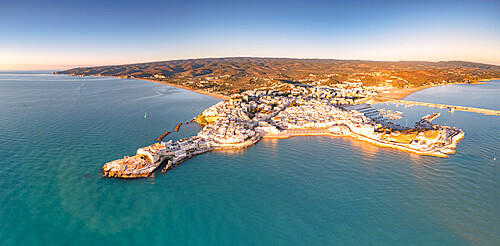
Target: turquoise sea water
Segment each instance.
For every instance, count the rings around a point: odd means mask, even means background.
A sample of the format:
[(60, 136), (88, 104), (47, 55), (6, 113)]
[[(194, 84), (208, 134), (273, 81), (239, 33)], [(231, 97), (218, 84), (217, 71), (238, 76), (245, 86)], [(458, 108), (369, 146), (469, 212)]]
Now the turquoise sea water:
[[(237, 151), (213, 152), (190, 159), (165, 174), (157, 172), (153, 178), (130, 180), (103, 178), (100, 168), (105, 162), (135, 153), (137, 148), (150, 144), (166, 130), (172, 130), (177, 123), (189, 120), (219, 100), (173, 87), (142, 81), (87, 77), (80, 78), (37, 72), (26, 73), (2, 72), (0, 76), (0, 245), (280, 245), (500, 245), (500, 117), (422, 107), (406, 108), (394, 105), (377, 105), (406, 112), (409, 124), (427, 113), (443, 112), (435, 122), (457, 126), (467, 133), (459, 144), (456, 154), (447, 159), (423, 156), (382, 148), (347, 138), (323, 137), (298, 137), (281, 140), (264, 140), (249, 148)], [(455, 92), (482, 98), (471, 106), (499, 109), (500, 80), (486, 85), (469, 85), (451, 86)], [(436, 93), (444, 88), (437, 87), (414, 93), (408, 99), (462, 104), (463, 97), (452, 93)], [(172, 139), (193, 135), (201, 128), (195, 124), (191, 124), (168, 136)]]

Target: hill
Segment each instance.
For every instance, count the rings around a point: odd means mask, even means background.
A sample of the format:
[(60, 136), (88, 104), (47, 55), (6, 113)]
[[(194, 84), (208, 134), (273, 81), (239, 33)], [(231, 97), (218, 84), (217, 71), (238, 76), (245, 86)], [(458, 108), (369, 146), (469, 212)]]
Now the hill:
[(273, 87), (281, 83), (308, 83), (337, 84), (347, 82), (354, 82), (361, 83), (365, 86), (380, 86), (398, 88), (404, 88), (447, 83), (472, 83), (480, 80), (500, 77), (500, 66), (462, 61), (427, 62), (423, 61), (401, 61), (395, 62), (381, 61), (319, 59), (271, 58), (236, 57), (228, 58), (210, 58), (177, 60), (132, 64), (75, 68), (54, 73), (59, 74), (106, 76), (145, 79), (169, 83), (209, 92), (213, 92), (227, 95), (249, 89)]

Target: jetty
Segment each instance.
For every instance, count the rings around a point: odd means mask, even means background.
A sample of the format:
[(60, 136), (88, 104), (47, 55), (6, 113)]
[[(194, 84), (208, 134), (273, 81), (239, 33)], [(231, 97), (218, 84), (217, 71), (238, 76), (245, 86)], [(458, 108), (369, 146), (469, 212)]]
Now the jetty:
[(158, 141), (162, 141), (162, 139), (166, 136), (171, 133), (170, 131), (166, 131), (166, 132), (161, 135), (161, 136), (156, 139)]
[(175, 131), (179, 131), (180, 127), (181, 127), (182, 123), (178, 123), (174, 130)]
[(478, 113), (486, 115), (500, 116), (500, 110), (496, 110), (477, 108), (473, 107), (459, 106), (442, 104), (411, 101), (394, 99), (383, 97), (376, 98), (383, 102), (391, 102), (398, 103), (406, 105), (414, 105), (431, 107), (450, 110), (452, 112), (456, 110), (461, 111)]
[(408, 129), (406, 127), (396, 126), (387, 121), (391, 120), (402, 119), (400, 118), (405, 117), (402, 112), (398, 111), (394, 111), (382, 109), (378, 109), (366, 103), (351, 105), (342, 105), (341, 107), (346, 110), (355, 110), (362, 113), (367, 117), (380, 124), (385, 127), (400, 130)]

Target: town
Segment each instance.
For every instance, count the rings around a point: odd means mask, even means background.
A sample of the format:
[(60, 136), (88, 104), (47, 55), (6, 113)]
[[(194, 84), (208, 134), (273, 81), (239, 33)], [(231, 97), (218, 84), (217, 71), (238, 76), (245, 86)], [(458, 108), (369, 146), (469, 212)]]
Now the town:
[(194, 119), (204, 128), (196, 135), (176, 141), (160, 142), (138, 149), (136, 155), (106, 163), (102, 168), (105, 176), (111, 177), (128, 178), (148, 177), (164, 162), (164, 172), (193, 156), (215, 150), (244, 148), (252, 145), (264, 138), (285, 138), (308, 135), (347, 136), (383, 147), (388, 147), (416, 154), (443, 157), (453, 154), (459, 140), (463, 138), (464, 132), (456, 127), (436, 125), (431, 122), (440, 114), (426, 115), (411, 128), (388, 122), (388, 118), (398, 117), (398, 112), (384, 115), (363, 103), (369, 96), (377, 95), (376, 91), (353, 85), (349, 86), (328, 86), (294, 83), (278, 90), (250, 90), (232, 95), (230, 99), (222, 101), (207, 109)]

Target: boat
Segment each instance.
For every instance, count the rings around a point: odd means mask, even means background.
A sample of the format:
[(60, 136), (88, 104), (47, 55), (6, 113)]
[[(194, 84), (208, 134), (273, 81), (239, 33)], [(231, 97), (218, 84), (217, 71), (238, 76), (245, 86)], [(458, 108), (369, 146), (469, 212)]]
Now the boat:
[(147, 116), (146, 111), (144, 117), (146, 120)]

